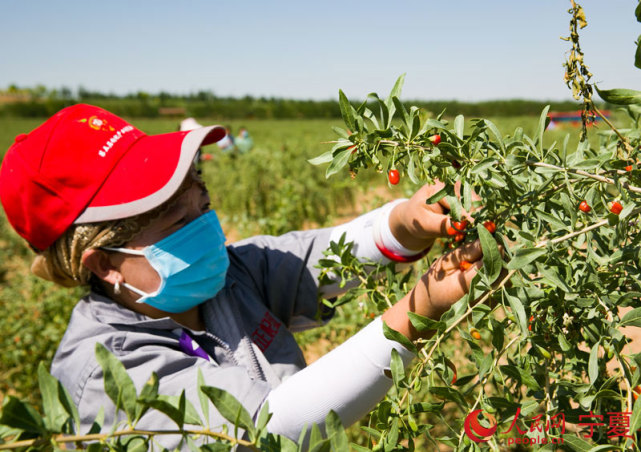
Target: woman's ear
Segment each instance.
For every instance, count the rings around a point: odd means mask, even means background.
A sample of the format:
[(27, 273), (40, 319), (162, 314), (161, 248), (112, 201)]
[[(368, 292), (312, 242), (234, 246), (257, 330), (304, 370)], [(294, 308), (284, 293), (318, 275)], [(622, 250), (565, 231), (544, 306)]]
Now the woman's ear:
[(117, 282), (122, 282), (123, 278), (118, 268), (113, 265), (108, 254), (104, 251), (99, 249), (88, 249), (83, 252), (81, 259), (82, 264), (100, 279), (113, 285)]

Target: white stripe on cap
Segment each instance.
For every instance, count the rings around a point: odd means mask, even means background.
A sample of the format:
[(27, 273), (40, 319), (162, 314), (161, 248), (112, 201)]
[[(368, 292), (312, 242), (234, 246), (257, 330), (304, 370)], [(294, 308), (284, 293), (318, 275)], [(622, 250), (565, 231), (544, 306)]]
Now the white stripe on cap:
[(148, 211), (160, 205), (171, 197), (180, 186), (192, 163), (194, 156), (205, 138), (214, 130), (218, 128), (223, 128), (220, 126), (209, 126), (190, 131), (185, 137), (182, 143), (180, 158), (173, 174), (167, 183), (160, 189), (154, 193), (146, 197), (126, 203), (110, 206), (87, 207), (73, 223), (80, 224), (119, 219), (134, 216)]

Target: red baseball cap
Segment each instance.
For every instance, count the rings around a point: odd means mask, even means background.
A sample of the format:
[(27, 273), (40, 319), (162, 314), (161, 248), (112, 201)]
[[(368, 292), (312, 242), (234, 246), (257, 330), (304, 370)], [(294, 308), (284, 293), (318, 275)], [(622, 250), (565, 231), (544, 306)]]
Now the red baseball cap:
[(0, 171), (0, 199), (10, 223), (19, 234), (38, 250), (45, 250), (72, 225), (124, 218), (143, 213), (156, 207), (171, 197), (182, 183), (200, 146), (217, 142), (226, 134), (222, 126), (203, 127), (194, 130), (154, 135), (147, 135), (112, 113), (92, 105), (78, 104), (62, 110), (28, 134), (18, 135), (4, 157)]

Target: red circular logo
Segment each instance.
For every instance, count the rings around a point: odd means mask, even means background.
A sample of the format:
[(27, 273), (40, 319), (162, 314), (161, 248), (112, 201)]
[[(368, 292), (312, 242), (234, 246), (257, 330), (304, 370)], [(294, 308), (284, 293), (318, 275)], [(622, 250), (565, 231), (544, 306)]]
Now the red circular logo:
[(485, 427), (480, 424), (477, 414), (483, 411), (479, 409), (472, 412), (465, 418), (464, 425), (465, 431), (469, 438), (476, 443), (487, 442), (492, 435), (497, 431), (497, 423), (495, 417), (492, 415), (487, 413), (483, 413), (485, 417), (490, 423), (490, 427)]

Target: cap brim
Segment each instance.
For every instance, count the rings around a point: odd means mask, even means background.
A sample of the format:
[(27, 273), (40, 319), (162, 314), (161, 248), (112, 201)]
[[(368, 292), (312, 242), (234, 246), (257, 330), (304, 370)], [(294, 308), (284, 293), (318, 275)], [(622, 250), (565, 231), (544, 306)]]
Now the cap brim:
[(78, 224), (120, 219), (137, 215), (148, 211), (158, 206), (170, 198), (180, 186), (191, 166), (200, 146), (215, 143), (224, 137), (226, 132), (222, 126), (210, 126), (196, 129), (188, 132), (175, 132), (158, 135), (144, 136), (137, 140), (123, 156), (89, 204), (74, 223)]

